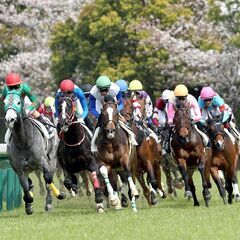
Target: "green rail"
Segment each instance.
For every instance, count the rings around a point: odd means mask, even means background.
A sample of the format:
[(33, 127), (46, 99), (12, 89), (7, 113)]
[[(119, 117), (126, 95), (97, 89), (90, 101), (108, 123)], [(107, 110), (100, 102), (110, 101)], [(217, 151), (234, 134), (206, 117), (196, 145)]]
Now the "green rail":
[(12, 169), (8, 160), (8, 157), (4, 149), (6, 149), (5, 148), (4, 144), (0, 144), (0, 196), (0, 211), (2, 211), (4, 207), (4, 202), (6, 202), (6, 209), (9, 211), (20, 207), (22, 202), (22, 189), (18, 178), (13, 169)]

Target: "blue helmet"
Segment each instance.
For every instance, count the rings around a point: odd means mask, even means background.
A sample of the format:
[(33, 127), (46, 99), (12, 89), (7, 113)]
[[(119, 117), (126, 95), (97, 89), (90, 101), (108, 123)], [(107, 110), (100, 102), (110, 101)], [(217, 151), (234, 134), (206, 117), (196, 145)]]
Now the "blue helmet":
[(121, 92), (124, 92), (128, 90), (128, 85), (126, 81), (121, 79), (119, 80), (118, 80), (114, 83), (117, 84), (120, 88)]

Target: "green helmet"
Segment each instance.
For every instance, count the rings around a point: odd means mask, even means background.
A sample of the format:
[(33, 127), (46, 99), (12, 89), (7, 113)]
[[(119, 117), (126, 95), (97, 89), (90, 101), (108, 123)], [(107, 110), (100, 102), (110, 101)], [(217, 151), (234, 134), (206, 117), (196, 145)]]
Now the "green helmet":
[(106, 88), (110, 87), (111, 83), (111, 79), (110, 81), (109, 77), (105, 76), (100, 76), (96, 81), (96, 86), (100, 89), (102, 88)]

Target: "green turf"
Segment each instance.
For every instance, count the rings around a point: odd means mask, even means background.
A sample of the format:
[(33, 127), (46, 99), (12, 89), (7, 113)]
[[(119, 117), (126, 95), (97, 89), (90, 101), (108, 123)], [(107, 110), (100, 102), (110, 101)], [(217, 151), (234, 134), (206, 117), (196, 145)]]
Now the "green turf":
[(77, 239), (81, 240), (86, 239), (90, 240), (93, 239), (103, 240), (112, 239), (145, 239), (149, 240), (156, 239), (160, 240), (167, 239), (171, 240), (182, 239), (205, 239), (209, 240), (230, 239), (239, 239), (240, 229), (238, 223), (240, 211), (240, 203), (224, 206), (214, 185), (211, 191), (213, 195), (209, 209), (205, 207), (201, 193), (202, 190), (197, 176), (197, 192), (201, 207), (193, 207), (193, 202), (183, 198), (183, 191), (178, 191), (178, 198), (161, 199), (159, 205), (149, 208), (147, 207), (146, 202), (141, 195), (137, 203), (138, 209), (137, 213), (132, 212), (130, 208), (115, 212), (111, 209), (107, 209), (104, 214), (97, 214), (95, 210), (93, 200), (86, 197), (79, 197), (68, 199), (61, 201), (54, 199), (54, 210), (50, 213), (44, 212), (44, 197), (38, 195), (37, 182), (34, 178), (35, 189), (34, 202), (33, 206), (34, 212), (30, 217), (25, 214), (24, 207), (10, 212), (4, 211), (0, 213), (0, 239), (34, 239), (38, 240), (43, 239)]

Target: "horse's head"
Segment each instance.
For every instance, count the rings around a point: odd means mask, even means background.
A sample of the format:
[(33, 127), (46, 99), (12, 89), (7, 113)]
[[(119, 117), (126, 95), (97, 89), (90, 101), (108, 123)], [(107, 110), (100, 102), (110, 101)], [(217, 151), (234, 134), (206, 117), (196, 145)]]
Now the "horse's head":
[(124, 108), (121, 113), (124, 118), (127, 122), (128, 124), (132, 124), (131, 123), (133, 119), (133, 109), (134, 111), (133, 107), (132, 100), (131, 98), (125, 98), (124, 101)]
[(223, 114), (219, 116), (214, 118), (209, 118), (207, 121), (207, 131), (213, 144), (216, 148), (216, 149), (220, 151), (224, 149), (224, 139), (225, 141), (224, 134), (224, 127), (222, 123)]
[(191, 138), (192, 125), (191, 121), (190, 112), (188, 108), (183, 107), (181, 108), (177, 108), (175, 112), (174, 120), (173, 121), (175, 126), (175, 130), (177, 134), (180, 138), (186, 142), (189, 142)]
[(59, 98), (59, 104), (58, 108), (59, 114), (59, 123), (63, 130), (67, 131), (68, 130), (68, 126), (71, 125), (71, 124), (75, 117), (75, 104), (72, 98), (67, 96), (66, 96)]
[(107, 138), (109, 139), (113, 139), (115, 136), (119, 121), (119, 114), (117, 108), (117, 104), (114, 100), (113, 98), (106, 98), (105, 96), (105, 103), (103, 106), (101, 114), (101, 126), (103, 127), (107, 134)]
[(4, 100), (4, 109), (6, 114), (5, 115), (5, 121), (7, 128), (13, 128), (15, 122), (17, 121), (18, 117), (22, 112), (23, 106), (23, 102), (20, 95), (16, 90), (13, 90), (8, 92)]

